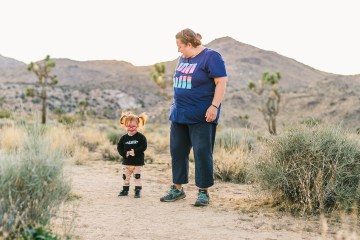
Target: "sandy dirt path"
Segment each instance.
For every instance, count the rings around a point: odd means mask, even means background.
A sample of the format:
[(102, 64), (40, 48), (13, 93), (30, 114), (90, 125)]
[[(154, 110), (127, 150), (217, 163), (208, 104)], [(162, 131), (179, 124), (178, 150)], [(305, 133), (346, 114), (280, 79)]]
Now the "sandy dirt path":
[(196, 198), (196, 189), (193, 184), (189, 184), (184, 187), (187, 198), (171, 203), (163, 203), (158, 200), (168, 190), (171, 170), (167, 164), (147, 164), (142, 174), (143, 187), (142, 198), (137, 199), (133, 198), (133, 190), (130, 191), (130, 195), (126, 197), (117, 197), (118, 192), (121, 188), (122, 181), (120, 172), (121, 168), (119, 163), (98, 160), (87, 162), (83, 165), (66, 166), (65, 173), (71, 177), (72, 191), (79, 199), (71, 201), (65, 205), (65, 209), (75, 205), (74, 211), (75, 215), (72, 234), (74, 239), (90, 240), (109, 239), (186, 239), (261, 239), (267, 240), (276, 239), (319, 239), (318, 230), (313, 230), (318, 227), (318, 223), (297, 219), (277, 213), (265, 213), (258, 211), (244, 213), (238, 210), (237, 206), (243, 199), (248, 198), (250, 193), (248, 185), (217, 182), (211, 190), (211, 205), (207, 207), (196, 207), (192, 205)]

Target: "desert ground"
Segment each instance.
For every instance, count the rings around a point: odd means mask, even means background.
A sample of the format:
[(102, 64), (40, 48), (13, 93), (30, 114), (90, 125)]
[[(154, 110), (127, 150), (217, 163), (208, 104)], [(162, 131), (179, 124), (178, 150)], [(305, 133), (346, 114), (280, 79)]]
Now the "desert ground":
[(166, 192), (171, 182), (171, 170), (168, 162), (146, 164), (142, 174), (143, 189), (141, 198), (134, 198), (132, 190), (127, 198), (117, 196), (122, 187), (121, 168), (120, 162), (109, 161), (93, 158), (80, 165), (66, 165), (65, 173), (71, 182), (74, 199), (63, 205), (53, 224), (63, 234), (71, 235), (73, 239), (91, 240), (100, 239), (251, 239), (321, 239), (321, 225), (318, 218), (293, 217), (286, 213), (275, 211), (270, 207), (256, 206), (255, 199), (259, 197), (255, 186), (217, 181), (211, 189), (211, 204), (206, 207), (193, 207), (196, 197), (196, 189), (192, 176), (189, 184), (185, 185), (184, 189), (187, 195), (185, 199), (170, 203), (159, 202), (159, 198)]

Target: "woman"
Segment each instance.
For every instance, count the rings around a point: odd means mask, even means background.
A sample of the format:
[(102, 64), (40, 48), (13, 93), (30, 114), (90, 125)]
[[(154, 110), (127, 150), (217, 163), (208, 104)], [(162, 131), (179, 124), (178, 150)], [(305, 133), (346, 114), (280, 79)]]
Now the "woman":
[(176, 43), (179, 51), (182, 55), (179, 60), (173, 79), (174, 83), (174, 102), (171, 109), (170, 116), (171, 123), (170, 142), (170, 149), (172, 161), (172, 166), (173, 184), (167, 194), (159, 199), (160, 201), (167, 202), (172, 202), (186, 197), (186, 195), (181, 185), (188, 183), (189, 159), (189, 154), (191, 147), (193, 148), (195, 163), (195, 183), (199, 190), (195, 206), (205, 206), (209, 204), (209, 197), (208, 188), (214, 184), (213, 171), (213, 150), (217, 123), (219, 118), (220, 110), (226, 87), (227, 77), (224, 61), (219, 53), (203, 46), (201, 42), (201, 35), (196, 33), (190, 29), (185, 29), (176, 34)]

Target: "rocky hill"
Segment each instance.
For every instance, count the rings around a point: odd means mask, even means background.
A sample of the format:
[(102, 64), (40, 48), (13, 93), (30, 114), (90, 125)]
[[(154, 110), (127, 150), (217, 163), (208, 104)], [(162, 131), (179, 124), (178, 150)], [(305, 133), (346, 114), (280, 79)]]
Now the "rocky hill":
[[(310, 117), (320, 119), (325, 122), (340, 123), (351, 128), (360, 127), (360, 75), (346, 76), (323, 72), (271, 51), (266, 51), (237, 41), (229, 37), (222, 37), (211, 42), (205, 46), (220, 52), (226, 63), (229, 80), (220, 123), (229, 126), (246, 126), (266, 128), (261, 115), (257, 110), (259, 98), (247, 90), (247, 85), (250, 80), (257, 81), (264, 71), (279, 71), (282, 76), (280, 83), (282, 98), (278, 120), (279, 127), (288, 126)], [(153, 66), (136, 67), (129, 63), (121, 61), (75, 61), (68, 59), (55, 59), (57, 65), (53, 72), (58, 76), (59, 84), (49, 90), (49, 98), (48, 105), (50, 110), (60, 108), (67, 112), (75, 112), (78, 101), (87, 100), (90, 104), (90, 108), (100, 116), (117, 118), (121, 111), (132, 110), (136, 112), (147, 111), (151, 117), (152, 121), (166, 121), (171, 101), (164, 98), (155, 84), (149, 79)], [(26, 88), (32, 86), (36, 83), (35, 75), (26, 70), (26, 64), (12, 59), (0, 56), (0, 95), (5, 97), (5, 107), (12, 111), (32, 111), (38, 108), (39, 103), (38, 99), (27, 99), (24, 94)], [(167, 71), (166, 80), (171, 81), (177, 59), (165, 63)], [(168, 94), (172, 95), (172, 88), (167, 88)], [(244, 116), (248, 116), (248, 120), (244, 120)]]

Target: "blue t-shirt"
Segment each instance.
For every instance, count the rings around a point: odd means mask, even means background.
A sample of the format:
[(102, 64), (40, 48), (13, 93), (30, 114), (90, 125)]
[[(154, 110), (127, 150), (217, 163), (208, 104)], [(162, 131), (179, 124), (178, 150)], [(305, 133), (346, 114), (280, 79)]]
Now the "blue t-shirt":
[[(170, 115), (170, 120), (174, 122), (190, 124), (195, 123), (206, 122), (205, 114), (212, 102), (215, 92), (215, 86), (214, 78), (223, 77), (227, 76), (224, 62), (219, 52), (206, 48), (193, 58), (186, 58), (180, 57), (173, 79), (174, 89), (174, 102), (171, 108)], [(213, 123), (217, 124), (220, 114), (220, 105), (219, 107), (217, 117)]]

